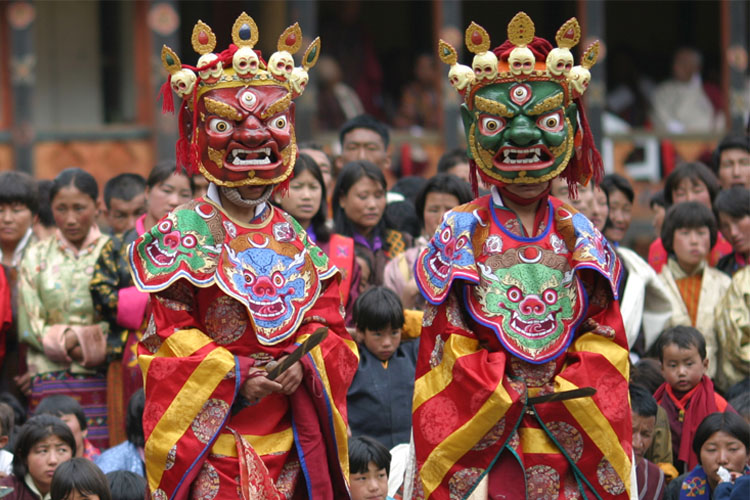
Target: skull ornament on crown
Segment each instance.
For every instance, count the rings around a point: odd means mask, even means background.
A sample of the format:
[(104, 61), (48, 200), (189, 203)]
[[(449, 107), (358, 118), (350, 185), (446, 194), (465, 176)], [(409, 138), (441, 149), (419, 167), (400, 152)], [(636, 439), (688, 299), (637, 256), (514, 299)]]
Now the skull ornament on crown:
[(261, 186), (285, 183), (292, 173), (297, 154), (294, 124), (294, 105), (292, 100), (302, 94), (308, 82), (308, 70), (314, 66), (320, 53), (320, 39), (316, 38), (303, 53), (301, 67), (294, 67), (293, 55), (299, 51), (303, 34), (297, 23), (285, 30), (278, 39), (277, 50), (266, 63), (254, 47), (258, 40), (258, 28), (253, 19), (243, 12), (234, 23), (232, 30), (233, 44), (226, 50), (215, 54), (216, 38), (209, 26), (199, 20), (194, 27), (191, 40), (194, 50), (200, 55), (196, 67), (183, 64), (171, 48), (163, 46), (161, 62), (169, 74), (168, 84), (162, 91), (165, 97), (164, 109), (169, 110), (171, 102), (170, 86), (183, 100), (180, 109), (180, 139), (177, 145), (178, 165), (187, 167), (189, 172), (199, 172), (211, 182), (229, 188), (252, 185)]
[(603, 173), (600, 157), (594, 146), (581, 100), (590, 80), (590, 69), (597, 60), (599, 41), (593, 43), (584, 53), (580, 66), (575, 66), (570, 49), (579, 43), (581, 32), (577, 19), (571, 17), (556, 33), (557, 49), (544, 39), (536, 37), (533, 21), (524, 12), (518, 12), (507, 26), (508, 41), (490, 51), (490, 38), (485, 29), (472, 21), (465, 34), (466, 47), (474, 56), (471, 68), (458, 63), (457, 51), (447, 42), (440, 40), (438, 49), (441, 60), (450, 66), (449, 81), (464, 99), (461, 109), (467, 140), (471, 167), (486, 182), (500, 186), (516, 183), (541, 183), (562, 175), (571, 186), (578, 182), (586, 184), (592, 176), (598, 181)]

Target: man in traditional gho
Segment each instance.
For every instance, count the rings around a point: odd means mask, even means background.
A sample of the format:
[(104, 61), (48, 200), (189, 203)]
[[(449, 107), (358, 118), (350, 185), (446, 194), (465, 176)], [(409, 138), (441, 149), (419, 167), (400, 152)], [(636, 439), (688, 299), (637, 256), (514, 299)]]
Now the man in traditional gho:
[[(232, 46), (215, 54), (216, 37), (209, 27), (199, 20), (192, 33), (193, 48), (201, 55), (196, 67), (184, 65), (169, 47), (162, 48), (162, 63), (171, 76), (163, 92), (168, 109), (173, 89), (183, 100), (180, 110), (181, 137), (177, 147), (178, 161), (210, 180), (207, 195), (177, 208), (132, 244), (130, 255), (133, 278), (139, 289), (150, 293), (153, 318), (142, 339), (138, 352), (147, 392), (144, 419), (146, 472), (152, 499), (332, 499), (348, 498), (348, 461), (345, 395), (357, 366), (356, 348), (346, 333), (340, 302), (337, 271), (294, 219), (266, 202), (274, 189), (285, 189), (296, 161), (293, 99), (302, 93), (321, 47), (317, 38), (302, 56), (302, 67), (295, 67), (292, 55), (299, 50), (302, 34), (297, 24), (282, 32), (275, 52), (266, 63), (254, 48), (259, 32), (253, 19), (243, 13), (232, 27)], [(326, 338), (272, 381), (266, 369), (283, 360), (321, 327), (329, 329)]]
[[(549, 194), (551, 179), (562, 175), (574, 191), (575, 183), (601, 179), (601, 161), (593, 145), (580, 99), (588, 84), (598, 50), (598, 41), (584, 52), (581, 66), (574, 66), (570, 50), (581, 37), (577, 20), (568, 20), (557, 33), (557, 48), (535, 35), (532, 20), (522, 11), (508, 24), (508, 41), (491, 51), (487, 32), (473, 22), (466, 31), (465, 42), (474, 56), (473, 67), (458, 65), (456, 49), (441, 40), (439, 47), (441, 60), (451, 65), (449, 81), (463, 97), (462, 116), (465, 127), (475, 193), (478, 177), (491, 186), (491, 193), (447, 212), (428, 248), (421, 253), (416, 265), (416, 281), (430, 305), (425, 313), (416, 376), (413, 410), (413, 430), (417, 471), (412, 498), (447, 499), (483, 498), (576, 499), (627, 499), (630, 486), (632, 428), (628, 397), (628, 348), (616, 297), (622, 270), (612, 248), (587, 218)], [(553, 401), (533, 400), (551, 394)]]

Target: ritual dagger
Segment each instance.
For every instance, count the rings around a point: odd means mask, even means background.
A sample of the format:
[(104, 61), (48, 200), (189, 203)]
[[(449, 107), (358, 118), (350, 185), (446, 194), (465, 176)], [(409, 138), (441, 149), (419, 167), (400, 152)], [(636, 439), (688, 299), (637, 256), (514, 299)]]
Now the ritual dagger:
[(577, 389), (541, 395), (541, 396), (532, 397), (528, 399), (528, 404), (531, 405), (556, 401), (562, 401), (579, 398), (592, 396), (597, 392), (595, 388), (591, 387), (585, 387)]
[(319, 345), (326, 337), (329, 330), (325, 327), (321, 327), (316, 330), (300, 345), (296, 349), (280, 362), (271, 362), (267, 364), (265, 368), (268, 372), (267, 379), (274, 380), (315, 347)]

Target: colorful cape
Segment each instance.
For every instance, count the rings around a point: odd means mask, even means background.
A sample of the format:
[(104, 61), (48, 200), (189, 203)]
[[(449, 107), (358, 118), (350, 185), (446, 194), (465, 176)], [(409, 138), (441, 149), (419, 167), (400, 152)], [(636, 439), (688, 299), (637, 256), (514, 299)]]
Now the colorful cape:
[[(291, 498), (305, 490), (311, 499), (346, 498), (348, 469), (345, 393), (357, 368), (356, 347), (346, 333), (340, 307), (337, 272), (294, 220), (272, 206), (258, 224), (242, 224), (229, 218), (216, 204), (199, 199), (176, 209), (134, 243), (130, 253), (134, 281), (139, 288), (152, 293), (153, 320), (141, 340), (139, 362), (145, 378), (146, 406), (144, 413), (146, 468), (150, 488), (155, 499), (185, 499), (190, 491), (219, 490), (219, 499), (225, 494), (251, 498)], [(289, 397), (276, 393), (251, 404), (238, 394), (251, 366), (260, 367), (291, 352), (321, 325), (330, 329), (327, 339), (302, 359), (304, 378), (298, 390)]]
[[(515, 215), (488, 195), (448, 212), (430, 244), (418, 258), (415, 275), (419, 286), (431, 306), (425, 313), (415, 385), (413, 422), (418, 478), (415, 484), (415, 498), (445, 499), (466, 498), (485, 480), (491, 492), (502, 492), (510, 498), (628, 498), (632, 428), (627, 404), (628, 358), (627, 342), (616, 299), (621, 269), (613, 249), (585, 217), (553, 197), (541, 207), (539, 236), (522, 238)], [(527, 397), (589, 386), (598, 389), (594, 396), (531, 406)]]

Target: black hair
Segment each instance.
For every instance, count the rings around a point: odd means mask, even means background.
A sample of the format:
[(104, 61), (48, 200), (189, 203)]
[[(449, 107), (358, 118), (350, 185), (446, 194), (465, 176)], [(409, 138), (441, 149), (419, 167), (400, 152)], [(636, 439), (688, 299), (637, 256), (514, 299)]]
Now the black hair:
[(735, 218), (742, 218), (746, 216), (750, 216), (750, 190), (742, 186), (733, 186), (728, 189), (724, 189), (718, 194), (714, 203), (714, 212), (717, 219), (720, 212), (723, 212)]
[(29, 454), (35, 444), (51, 436), (56, 436), (71, 448), (73, 457), (76, 453), (76, 446), (75, 439), (70, 429), (60, 418), (50, 415), (39, 415), (31, 418), (21, 427), (17, 436), (13, 452), (14, 456), (13, 461), (13, 474), (18, 478), (23, 478), (28, 471), (27, 460)]
[(714, 173), (718, 173), (720, 165), (721, 154), (726, 150), (735, 149), (743, 150), (750, 153), (750, 135), (730, 134), (723, 138), (714, 151), (712, 155), (712, 164), (711, 166)]
[(349, 453), (349, 464), (350, 474), (360, 474), (368, 472), (370, 462), (374, 463), (378, 470), (385, 468), (387, 476), (390, 470), (391, 455), (388, 449), (378, 441), (368, 436), (358, 436), (350, 438), (348, 443)]
[(96, 203), (98, 200), (98, 185), (95, 179), (91, 174), (80, 168), (76, 167), (72, 167), (64, 170), (57, 175), (53, 181), (49, 195), (49, 202), (52, 203), (61, 189), (71, 186), (75, 187), (77, 190), (91, 198)]
[(114, 198), (126, 201), (129, 201), (144, 192), (146, 185), (145, 179), (140, 175), (132, 173), (123, 173), (112, 178), (104, 185), (104, 199), (107, 209), (111, 209), (111, 200)]
[(6, 172), (0, 172), (0, 204), (6, 204), (19, 203), (25, 206), (35, 215), (39, 212), (39, 197), (37, 185), (37, 181), (32, 177), (26, 173), (15, 171), (8, 171)]
[(388, 127), (370, 115), (362, 114), (351, 119), (344, 123), (339, 132), (339, 137), (340, 143), (343, 149), (345, 136), (353, 130), (362, 128), (371, 130), (379, 135), (383, 141), (384, 149), (388, 148), (390, 139)]
[(147, 483), (144, 477), (130, 471), (120, 470), (107, 473), (106, 476), (110, 491), (112, 500), (145, 500), (147, 489)]
[(387, 204), (384, 213), (385, 224), (388, 228), (409, 234), (415, 238), (419, 236), (421, 231), (421, 225), (415, 208), (411, 201), (407, 200), (391, 202)]
[(700, 331), (693, 327), (680, 325), (668, 329), (663, 332), (658, 340), (658, 350), (659, 360), (663, 363), (663, 355), (664, 349), (670, 345), (675, 345), (682, 349), (696, 348), (702, 361), (706, 359), (706, 343), (705, 339)]
[(632, 412), (643, 417), (656, 417), (657, 413), (657, 402), (649, 391), (645, 388), (639, 385), (630, 383), (629, 388), (630, 397)]
[(54, 394), (45, 397), (41, 400), (35, 411), (35, 415), (47, 414), (59, 417), (68, 414), (73, 414), (78, 421), (81, 431), (87, 430), (86, 416), (80, 404), (73, 398), (69, 396), (60, 394)]
[(729, 387), (726, 392), (725, 397), (728, 400), (732, 399), (741, 394), (746, 393), (750, 394), (750, 376), (748, 376), (743, 379)]
[[(356, 231), (340, 204), (340, 200), (342, 196), (346, 196), (351, 188), (356, 182), (365, 177), (369, 178), (381, 185), (384, 191), (387, 189), (386, 182), (383, 172), (374, 164), (366, 160), (359, 160), (345, 164), (338, 176), (336, 182), (332, 196), (332, 207), (334, 207), (334, 232), (346, 236), (353, 237)], [(385, 228), (385, 224), (384, 217), (382, 217), (375, 229), (376, 234), (382, 234)]]
[(700, 464), (701, 448), (710, 437), (717, 432), (725, 432), (740, 441), (745, 446), (746, 454), (750, 449), (750, 426), (739, 414), (729, 411), (724, 412), (715, 412), (705, 417), (696, 430), (692, 444), (692, 448), (697, 456)]
[(599, 187), (607, 194), (608, 198), (615, 191), (619, 191), (623, 193), (630, 203), (633, 203), (634, 197), (634, 191), (629, 181), (624, 177), (615, 173), (604, 175)]
[(659, 362), (651, 358), (642, 358), (632, 367), (630, 374), (630, 383), (645, 387), (652, 395), (665, 381)]
[(665, 200), (668, 206), (673, 204), (673, 192), (683, 180), (688, 179), (692, 182), (700, 181), (705, 185), (709, 193), (712, 205), (716, 196), (721, 188), (718, 180), (715, 174), (706, 166), (702, 163), (698, 162), (691, 162), (678, 165), (665, 179), (664, 188)]
[(52, 180), (37, 180), (38, 200), (39, 204), (38, 217), (39, 222), (46, 228), (54, 227), (56, 224), (51, 208), (51, 200), (50, 193), (52, 188), (53, 182)]
[(460, 148), (449, 151), (443, 154), (440, 158), (437, 165), (437, 174), (446, 173), (460, 163), (468, 163), (468, 158), (465, 150)]
[(191, 193), (194, 193), (195, 189), (194, 181), (192, 176), (187, 175), (186, 171), (182, 168), (177, 169), (175, 160), (164, 160), (157, 163), (150, 172), (146, 180), (146, 188), (150, 189), (158, 184), (163, 182), (173, 175), (181, 175), (186, 177), (189, 182)]
[(427, 195), (431, 193), (443, 193), (455, 196), (457, 198), (460, 205), (470, 202), (473, 198), (471, 187), (466, 181), (452, 174), (441, 173), (434, 176), (427, 181), (416, 197), (415, 202), (416, 213), (421, 227), (424, 227), (424, 211), (426, 203)]
[(10, 437), (13, 431), (14, 426), (15, 414), (13, 409), (8, 403), (0, 402), (0, 437), (6, 436)]
[(51, 500), (63, 500), (71, 498), (75, 491), (84, 496), (98, 495), (99, 500), (111, 500), (110, 490), (106, 477), (99, 467), (87, 458), (80, 457), (71, 459), (59, 465), (55, 471), (50, 488), (50, 494)]
[(750, 418), (750, 392), (745, 391), (741, 393), (730, 399), (728, 401), (732, 408), (736, 410), (739, 415), (746, 419)]
[(397, 294), (388, 288), (381, 286), (376, 286), (367, 290), (356, 298), (353, 308), (353, 320), (357, 330), (364, 332), (366, 329), (375, 330), (379, 330), (390, 326), (393, 329), (399, 329), (403, 327), (405, 321), (402, 303)]
[(664, 190), (659, 190), (654, 193), (651, 197), (649, 201), (649, 208), (653, 208), (655, 204), (657, 206), (666, 207), (666, 202), (664, 192)]
[(398, 179), (389, 191), (401, 194), (405, 199), (413, 204), (415, 203), (416, 197), (426, 183), (427, 180), (419, 176), (408, 176)]
[(708, 228), (710, 235), (710, 244), (709, 248), (713, 248), (716, 243), (718, 235), (718, 231), (716, 219), (711, 210), (701, 203), (697, 202), (685, 202), (671, 206), (666, 212), (662, 226), (661, 233), (661, 237), (664, 248), (668, 254), (674, 255), (674, 234), (677, 229), (696, 229), (704, 227)]
[(319, 206), (311, 221), (311, 225), (315, 234), (318, 243), (325, 243), (329, 241), (331, 236), (331, 232), (327, 224), (327, 211), (328, 213), (326, 186), (320, 168), (313, 158), (304, 153), (300, 153), (296, 161), (293, 172), (295, 177), (306, 171), (310, 172), (319, 184), (321, 189), (321, 198)]
[(126, 435), (129, 442), (138, 448), (142, 448), (145, 443), (145, 437), (142, 422), (145, 404), (145, 394), (143, 389), (138, 389), (131, 397), (128, 403), (126, 418)]

